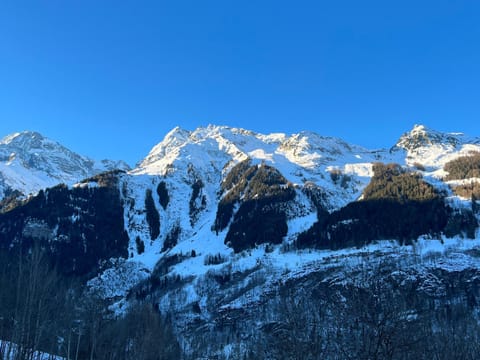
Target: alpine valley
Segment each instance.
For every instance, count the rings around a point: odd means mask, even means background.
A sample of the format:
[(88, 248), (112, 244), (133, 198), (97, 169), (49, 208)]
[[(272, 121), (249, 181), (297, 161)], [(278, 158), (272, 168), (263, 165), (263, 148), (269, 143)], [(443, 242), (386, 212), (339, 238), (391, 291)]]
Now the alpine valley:
[(242, 129), (211, 125), (190, 131), (176, 127), (132, 170), (124, 162), (90, 160), (35, 132), (11, 134), (0, 141), (0, 358), (35, 359), (39, 356), (73, 359), (473, 359), (480, 353), (480, 235), (478, 230), (480, 189), (480, 139), (457, 133), (442, 133), (417, 125), (389, 149), (371, 150), (311, 132), (260, 134)]

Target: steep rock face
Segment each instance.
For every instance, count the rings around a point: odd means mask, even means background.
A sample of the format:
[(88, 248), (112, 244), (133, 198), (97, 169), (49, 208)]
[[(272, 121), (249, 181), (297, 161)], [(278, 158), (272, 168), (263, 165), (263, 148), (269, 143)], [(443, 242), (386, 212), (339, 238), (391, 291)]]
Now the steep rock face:
[(0, 140), (0, 199), (11, 194), (15, 190), (20, 191), (23, 195), (34, 194), (41, 189), (53, 186), (60, 183), (71, 184), (104, 171), (116, 169), (128, 170), (128, 165), (121, 161), (102, 160), (98, 162), (74, 153), (60, 144), (43, 136), (36, 132), (25, 131), (7, 136)]

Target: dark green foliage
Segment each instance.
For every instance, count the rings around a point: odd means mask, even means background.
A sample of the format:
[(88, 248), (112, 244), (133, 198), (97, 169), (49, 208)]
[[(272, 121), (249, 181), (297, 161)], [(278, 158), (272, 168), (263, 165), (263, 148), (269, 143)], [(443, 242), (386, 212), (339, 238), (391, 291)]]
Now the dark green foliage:
[[(271, 204), (275, 204), (289, 201), (294, 199), (295, 195), (295, 190), (288, 184), (286, 179), (274, 168), (267, 165), (246, 167), (249, 161), (245, 161), (240, 163), (232, 169), (236, 176), (227, 176), (229, 182), (233, 187), (221, 200), (218, 207), (214, 229), (219, 232), (227, 227), (232, 217), (235, 204), (239, 204), (242, 197), (243, 202), (252, 202), (256, 203), (255, 209)], [(232, 179), (237, 179), (237, 184), (230, 183)]]
[(6, 212), (13, 209), (14, 208), (21, 205), (24, 202), (19, 198), (23, 195), (20, 191), (8, 189), (9, 191), (5, 191), (5, 196), (0, 201), (0, 212)]
[(267, 243), (279, 244), (288, 231), (286, 221), (285, 204), (295, 198), (295, 190), (275, 168), (266, 165), (252, 166), (248, 167), (250, 161), (244, 161), (232, 169), (233, 175), (227, 175), (225, 189), (230, 188), (229, 192), (223, 197), (219, 204), (214, 229), (220, 231), (226, 228), (232, 219), (234, 206), (238, 204), (239, 208), (233, 219), (226, 237), (225, 242), (237, 252), (253, 247), (258, 244)]
[(206, 206), (206, 199), (205, 195), (202, 195), (201, 192), (204, 187), (203, 183), (199, 178), (192, 184), (192, 192), (191, 197), (189, 203), (189, 210), (190, 218), (192, 226), (194, 225), (197, 219), (199, 214)]
[(422, 171), (426, 171), (426, 169), (424, 165), (418, 162), (415, 162), (413, 165), (417, 170)]
[(222, 191), (224, 192), (229, 190), (239, 183), (242, 177), (245, 173), (251, 166), (251, 159), (247, 159), (243, 161), (234, 166), (227, 175), (223, 182), (222, 183), (221, 188), (222, 186)]
[(295, 195), (293, 188), (288, 184), (286, 179), (282, 176), (278, 170), (272, 167), (265, 165), (263, 165), (256, 168), (248, 182), (248, 186), (244, 193), (245, 200), (252, 200), (262, 198), (268, 201), (272, 200), (279, 201), (288, 201), (293, 199)]
[(167, 184), (163, 181), (159, 183), (159, 184), (157, 187), (157, 195), (158, 193), (160, 203), (165, 211), (169, 203), (170, 198), (169, 195), (166, 185)]
[(238, 203), (242, 194), (245, 190), (251, 178), (256, 172), (256, 167), (254, 166), (247, 169), (247, 170), (240, 179), (239, 183), (226, 194), (221, 200), (218, 207), (216, 219), (214, 228), (217, 231), (225, 229), (228, 225), (230, 221), (233, 214), (233, 210), (236, 203)]
[(449, 162), (444, 166), (444, 170), (448, 172), (448, 174), (445, 179), (448, 180), (461, 180), (475, 177), (480, 179), (480, 153), (476, 152), (468, 156), (463, 156)]
[(234, 219), (226, 236), (225, 243), (233, 248), (236, 253), (246, 249), (254, 247), (256, 245), (265, 243), (280, 244), (288, 231), (285, 213), (279, 210), (272, 210), (267, 207), (261, 207), (257, 201), (250, 201), (242, 204)]
[(390, 200), (374, 200), (354, 202), (324, 218), (319, 220), (310, 230), (299, 235), (297, 242), (299, 247), (307, 247), (312, 246), (320, 248), (338, 249), (348, 247), (361, 247), (375, 240), (388, 239), (395, 239), (403, 243), (407, 243), (425, 234), (438, 235), (444, 230), (448, 220), (449, 211), (441, 198), (427, 201), (414, 201), (401, 203)]
[(327, 196), (324, 190), (315, 184), (308, 181), (302, 188), (303, 193), (306, 195), (315, 206), (317, 210), (317, 215), (320, 220), (324, 215), (328, 215), (328, 213), (325, 209), (325, 204), (327, 201)]
[(471, 198), (473, 196), (477, 198), (480, 198), (480, 183), (475, 181), (473, 181), (469, 183), (456, 186), (453, 187), (453, 190), (456, 195), (466, 198)]
[(116, 169), (112, 170), (101, 173), (94, 176), (81, 181), (81, 183), (85, 183), (94, 182), (98, 184), (99, 186), (112, 187), (118, 184), (118, 180), (119, 176), (126, 173), (124, 170)]
[(232, 217), (235, 204), (239, 201), (240, 196), (242, 192), (248, 184), (248, 180), (256, 170), (255, 167), (251, 167), (251, 160), (247, 159), (239, 163), (230, 170), (222, 184), (222, 193), (229, 191), (221, 200), (218, 206), (214, 228), (217, 232), (225, 229), (228, 225)]
[(343, 188), (347, 188), (348, 187), (348, 183), (352, 180), (350, 176), (341, 172), (342, 171), (338, 169), (334, 169), (330, 171), (330, 175), (331, 179), (334, 183), (334, 184), (339, 185)]
[(161, 251), (164, 252), (172, 248), (177, 245), (178, 239), (180, 235), (181, 231), (180, 227), (179, 226), (175, 226), (169, 233), (166, 238), (165, 240)]
[(136, 240), (137, 252), (139, 254), (140, 254), (144, 253), (145, 249), (145, 245), (143, 241), (143, 240), (139, 239), (141, 238), (137, 236), (135, 242)]
[(146, 215), (146, 219), (149, 226), (150, 235), (152, 240), (155, 240), (159, 236), (160, 232), (160, 219), (158, 211), (156, 208), (155, 203), (152, 196), (152, 192), (149, 188), (146, 191), (145, 203)]
[[(106, 187), (86, 188), (78, 187), (70, 189), (64, 184), (42, 191), (36, 196), (31, 198), (22, 205), (17, 207), (6, 213), (0, 215), (0, 248), (6, 249), (22, 247), (26, 252), (35, 241), (40, 241), (40, 246), (45, 246), (54, 263), (63, 274), (70, 274), (81, 275), (96, 271), (100, 260), (116, 257), (127, 257), (129, 240), (124, 228), (124, 215), (118, 187)], [(43, 229), (40, 233), (30, 230), (32, 222)]]
[[(364, 200), (351, 203), (341, 209), (330, 214), (323, 212), (318, 221), (313, 227), (306, 232), (299, 235), (297, 242), (298, 247), (314, 247), (336, 249), (347, 247), (360, 247), (375, 240), (388, 239), (394, 239), (406, 244), (424, 234), (438, 235), (445, 231), (450, 215), (451, 210), (445, 204), (442, 195), (437, 193), (432, 186), (424, 182), (419, 175), (405, 172), (400, 166), (393, 164), (385, 165), (377, 163), (374, 167), (375, 174), (364, 193)], [(463, 222), (462, 226), (467, 225), (472, 226), (473, 222)], [(452, 234), (457, 230), (451, 225), (452, 231), (448, 234)], [(471, 234), (471, 227), (466, 233)]]
[(232, 217), (235, 204), (237, 199), (227, 194), (219, 203), (218, 207), (214, 226), (214, 230), (218, 232), (225, 229), (228, 225)]
[(168, 256), (165, 256), (160, 259), (156, 265), (151, 275), (146, 279), (142, 281), (132, 288), (127, 296), (127, 299), (145, 300), (148, 296), (152, 296), (157, 292), (161, 290), (170, 290), (179, 288), (187, 282), (178, 275), (169, 276), (170, 268), (178, 264), (191, 256), (191, 254), (186, 255), (178, 254)]
[(459, 234), (471, 239), (475, 238), (475, 233), (478, 226), (478, 223), (475, 216), (473, 215), (472, 211), (466, 210), (460, 210), (453, 213), (448, 220), (447, 224), (444, 230), (446, 237), (452, 237)]
[(439, 197), (439, 195), (433, 186), (423, 181), (421, 175), (407, 172), (396, 164), (390, 164), (386, 165), (378, 163), (373, 165), (374, 175), (369, 184), (364, 191), (364, 200), (375, 200), (380, 199), (384, 200), (389, 199), (398, 202), (418, 201), (431, 200)]
[(217, 254), (213, 255), (214, 254), (209, 254), (205, 256), (204, 261), (204, 265), (218, 265), (223, 263), (226, 261), (226, 257), (225, 256), (221, 254)]
[(170, 321), (161, 315), (157, 309), (152, 304), (146, 303), (140, 303), (130, 309), (126, 315), (114, 321), (107, 321), (100, 331), (98, 345), (95, 349), (95, 358), (100, 359), (114, 359), (125, 360), (129, 359), (148, 360), (172, 360), (181, 358), (181, 353), (179, 345), (172, 330)]

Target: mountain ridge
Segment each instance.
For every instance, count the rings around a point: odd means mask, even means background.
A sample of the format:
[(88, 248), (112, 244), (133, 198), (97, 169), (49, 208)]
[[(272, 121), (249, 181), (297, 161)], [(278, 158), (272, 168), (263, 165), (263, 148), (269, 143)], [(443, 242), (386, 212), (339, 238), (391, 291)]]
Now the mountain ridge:
[[(46, 138), (37, 132), (27, 131), (7, 135), (0, 142), (0, 198), (16, 189), (25, 195), (37, 192), (41, 189), (61, 183), (71, 184), (104, 171), (115, 169), (129, 170), (132, 175), (166, 175), (170, 172), (190, 167), (216, 183), (237, 163), (249, 158), (255, 163), (266, 163), (276, 167), (294, 184), (315, 183), (330, 193), (331, 209), (338, 208), (359, 197), (362, 189), (373, 174), (372, 164), (378, 161), (386, 163), (393, 162), (410, 167), (420, 164), (435, 178), (445, 177), (443, 166), (449, 161), (474, 151), (480, 151), (480, 139), (468, 137), (460, 133), (444, 133), (432, 130), (423, 125), (415, 125), (412, 130), (403, 134), (390, 150), (382, 149), (370, 150), (335, 137), (326, 137), (310, 131), (303, 131), (293, 134), (277, 133), (263, 134), (240, 128), (216, 125), (208, 125), (191, 131), (176, 127), (169, 131), (132, 170), (122, 161), (95, 161), (72, 152), (57, 142)], [(352, 186), (347, 189), (331, 185), (331, 173), (341, 173), (353, 178)]]

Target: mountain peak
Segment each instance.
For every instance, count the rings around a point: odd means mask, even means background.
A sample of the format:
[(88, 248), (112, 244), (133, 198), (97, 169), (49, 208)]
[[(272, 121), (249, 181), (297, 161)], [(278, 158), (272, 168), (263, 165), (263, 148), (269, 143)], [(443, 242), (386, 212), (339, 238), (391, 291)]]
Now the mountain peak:
[(6, 156), (25, 160), (31, 158), (32, 154), (36, 156), (46, 153), (64, 153), (70, 151), (60, 144), (43, 136), (43, 135), (35, 131), (23, 131), (21, 132), (17, 132), (6, 136), (0, 140), (0, 156), (1, 160), (4, 160)]
[(465, 137), (463, 133), (452, 133), (440, 132), (429, 128), (424, 125), (415, 124), (412, 130), (402, 135), (394, 148), (400, 148), (409, 151), (414, 151), (424, 147), (437, 146), (448, 147), (455, 148), (466, 141)]
[(107, 170), (111, 170), (115, 168), (128, 169), (126, 163), (107, 160), (97, 162), (74, 152), (59, 143), (44, 136), (38, 132), (32, 131), (22, 131), (5, 136), (0, 142), (0, 200), (8, 188), (16, 189), (25, 194), (34, 193), (43, 188), (55, 185), (59, 183), (73, 183)]
[(41, 141), (46, 139), (43, 135), (35, 131), (21, 131), (23, 132), (19, 132), (13, 133), (4, 137), (4, 138), (0, 140), (0, 144), (4, 145), (13, 144), (22, 144)]
[(184, 129), (179, 126), (176, 126), (165, 135), (164, 139), (179, 138), (188, 138), (188, 136), (192, 133), (188, 130)]
[(409, 133), (412, 134), (425, 134), (433, 131), (428, 128), (428, 127), (422, 124), (415, 124), (412, 129)]

